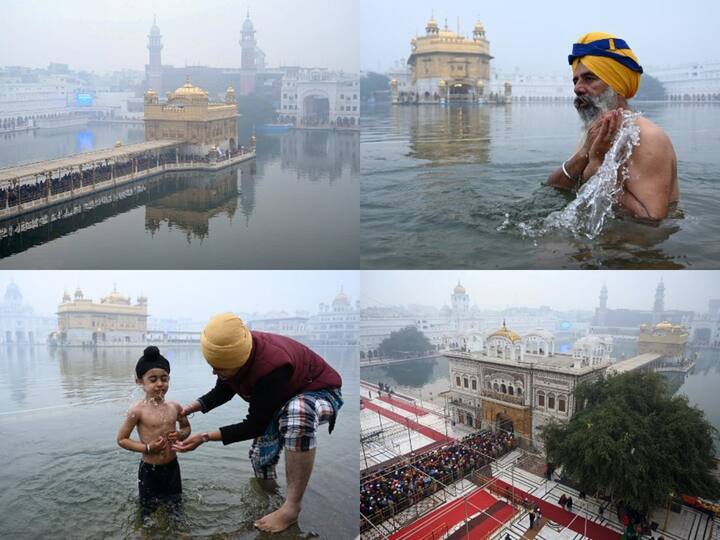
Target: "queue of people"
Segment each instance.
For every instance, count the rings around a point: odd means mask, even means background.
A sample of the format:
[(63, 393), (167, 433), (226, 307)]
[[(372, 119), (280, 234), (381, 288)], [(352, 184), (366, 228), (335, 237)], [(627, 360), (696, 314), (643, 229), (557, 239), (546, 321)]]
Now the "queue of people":
[[(177, 162), (176, 149), (171, 149), (161, 153), (157, 156), (138, 156), (123, 162), (99, 164), (87, 169), (71, 171), (56, 177), (51, 176), (31, 184), (27, 183), (10, 185), (0, 188), (0, 209), (13, 207), (21, 203), (25, 203), (44, 198), (51, 194), (62, 193), (103, 182), (115, 178), (125, 176), (134, 172), (141, 172), (155, 167)], [(227, 150), (216, 155), (196, 156), (180, 156), (181, 161), (203, 162), (220, 161), (226, 160), (249, 151), (243, 146), (234, 150)]]
[[(468, 436), (459, 441), (410, 458), (375, 471), (361, 483), (361, 514), (373, 523), (378, 523), (418, 502), (438, 490), (444, 484), (448, 484), (504, 455), (516, 446), (513, 434), (502, 431), (496, 433), (486, 430)], [(366, 524), (361, 521), (361, 527)]]

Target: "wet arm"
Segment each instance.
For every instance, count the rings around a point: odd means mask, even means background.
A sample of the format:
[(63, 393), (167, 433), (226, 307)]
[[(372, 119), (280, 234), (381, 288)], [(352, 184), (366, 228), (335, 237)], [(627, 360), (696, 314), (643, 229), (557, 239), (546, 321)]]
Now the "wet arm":
[[(179, 415), (178, 418), (178, 424), (180, 429), (178, 431), (178, 439), (183, 440), (187, 438), (191, 433), (191, 426), (187, 416), (183, 416)], [(182, 411), (182, 407), (178, 404), (179, 412)]]
[(547, 184), (553, 187), (570, 190), (575, 190), (580, 185), (583, 172), (588, 164), (588, 159), (587, 152), (582, 148), (569, 159), (565, 163), (565, 168), (567, 172), (574, 180), (572, 180), (566, 176), (562, 169), (562, 166), (555, 170), (548, 178)]
[(127, 450), (143, 453), (148, 449), (145, 443), (131, 439), (130, 436), (132, 432), (135, 428), (139, 420), (139, 412), (132, 408), (127, 414), (117, 434), (117, 442), (119, 446)]
[(253, 390), (250, 398), (248, 414), (243, 422), (219, 428), (224, 445), (257, 437), (263, 434), (276, 412), (284, 405), (287, 398), (286, 388), (293, 370), (288, 366), (284, 366), (275, 370), (258, 380)]

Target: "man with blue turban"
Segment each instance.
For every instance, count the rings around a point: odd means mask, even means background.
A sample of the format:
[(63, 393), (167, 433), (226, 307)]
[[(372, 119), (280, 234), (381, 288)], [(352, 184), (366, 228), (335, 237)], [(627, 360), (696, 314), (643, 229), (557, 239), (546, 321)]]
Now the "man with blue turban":
[[(629, 110), (628, 102), (638, 91), (643, 70), (636, 56), (624, 40), (607, 33), (593, 32), (581, 37), (573, 46), (569, 59), (573, 72), (574, 91), (577, 97), (574, 102), (585, 128), (584, 141), (580, 148), (549, 177), (548, 184), (559, 188), (576, 190), (598, 171), (623, 120), (623, 110)], [(627, 174), (618, 177), (618, 181), (623, 183), (623, 189), (617, 203), (636, 217), (653, 220), (663, 220), (679, 198), (676, 156), (670, 139), (664, 131), (645, 117), (640, 116), (635, 121), (640, 131), (640, 143), (633, 150), (628, 163)]]

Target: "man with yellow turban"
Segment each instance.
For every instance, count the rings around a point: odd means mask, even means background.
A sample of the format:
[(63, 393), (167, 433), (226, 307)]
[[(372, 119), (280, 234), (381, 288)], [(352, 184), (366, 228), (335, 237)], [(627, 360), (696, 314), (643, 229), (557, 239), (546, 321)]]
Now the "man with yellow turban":
[[(585, 128), (584, 140), (579, 150), (549, 176), (548, 185), (575, 191), (598, 171), (623, 120), (623, 110), (629, 110), (628, 102), (638, 91), (643, 70), (636, 56), (624, 40), (607, 33), (593, 32), (581, 37), (573, 46), (569, 59), (573, 72), (574, 91), (577, 96), (574, 103)], [(679, 199), (676, 156), (670, 139), (662, 129), (641, 115), (635, 121), (640, 131), (640, 142), (633, 150), (627, 165), (627, 174), (617, 176), (623, 188), (618, 200), (619, 205), (636, 217), (653, 220), (664, 219)]]
[(249, 457), (257, 478), (269, 480), (276, 478), (275, 468), (281, 451), (285, 447), (287, 495), (281, 508), (255, 521), (255, 526), (262, 531), (280, 532), (297, 521), (303, 496), (314, 466), (317, 428), (326, 422), (332, 432), (342, 401), (340, 390), (342, 383), (340, 375), (316, 353), (300, 343), (284, 336), (249, 330), (240, 318), (231, 313), (223, 313), (212, 318), (201, 334), (201, 347), (203, 355), (217, 377), (215, 388), (183, 408), (183, 416), (198, 411), (205, 413), (229, 401), (236, 395), (249, 402), (248, 415), (242, 422), (220, 428), (216, 431), (193, 435), (173, 446), (176, 451), (188, 452), (209, 441), (222, 441), (224, 445), (254, 438)]

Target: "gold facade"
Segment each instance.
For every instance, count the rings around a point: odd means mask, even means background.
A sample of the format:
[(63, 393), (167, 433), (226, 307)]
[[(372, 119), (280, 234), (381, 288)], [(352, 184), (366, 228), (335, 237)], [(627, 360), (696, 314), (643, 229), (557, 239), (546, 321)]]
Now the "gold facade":
[(85, 298), (79, 288), (72, 299), (69, 294), (65, 293), (62, 303), (58, 306), (58, 329), (61, 334), (65, 334), (70, 331), (84, 331), (99, 335), (109, 332), (136, 334), (145, 334), (147, 330), (147, 298), (140, 296), (134, 306), (129, 297), (124, 297), (115, 290), (109, 295), (101, 299), (99, 303), (95, 303), (90, 299)]
[(483, 89), (490, 80), (490, 50), (484, 29), (479, 22), (475, 26), (472, 38), (467, 38), (448, 29), (447, 24), (443, 30), (439, 29), (435, 20), (431, 18), (426, 27), (426, 35), (415, 38), (411, 41), (412, 52), (408, 60), (411, 70), (411, 78), (414, 85), (421, 79), (441, 79), (441, 87), (446, 86), (450, 89), (462, 86)]
[(482, 419), (489, 425), (500, 425), (506, 418), (512, 421), (514, 432), (529, 440), (533, 440), (532, 431), (532, 412), (531, 407), (522, 405), (514, 406), (487, 399), (481, 399), (482, 407), (481, 405)]
[(225, 103), (210, 103), (208, 93), (204, 90), (188, 82), (173, 92), (168, 93), (166, 102), (160, 102), (157, 93), (151, 89), (145, 93), (144, 116), (146, 141), (155, 140), (174, 139), (193, 144), (218, 146), (228, 142), (234, 150), (238, 126), (238, 114), (234, 90), (228, 87)]
[(662, 322), (653, 326), (642, 325), (640, 334), (638, 340), (638, 354), (653, 353), (673, 358), (684, 358), (686, 354), (686, 348), (689, 336), (687, 330), (681, 325), (674, 325), (668, 322)]

